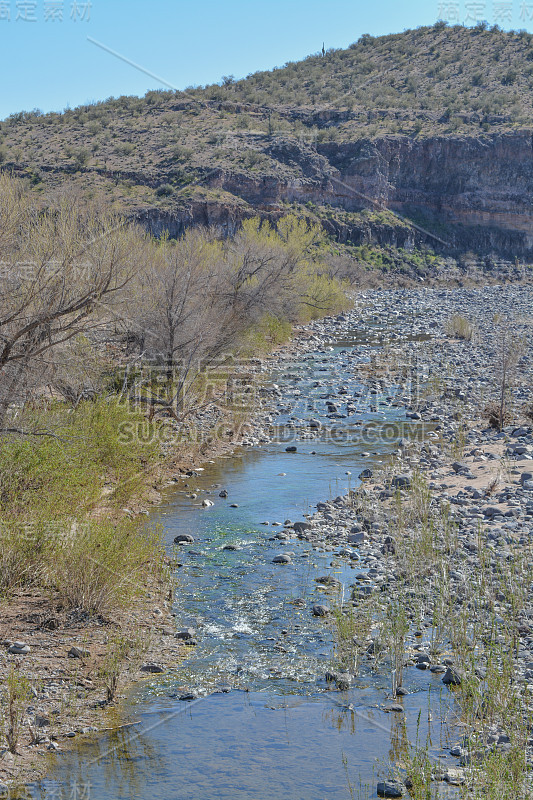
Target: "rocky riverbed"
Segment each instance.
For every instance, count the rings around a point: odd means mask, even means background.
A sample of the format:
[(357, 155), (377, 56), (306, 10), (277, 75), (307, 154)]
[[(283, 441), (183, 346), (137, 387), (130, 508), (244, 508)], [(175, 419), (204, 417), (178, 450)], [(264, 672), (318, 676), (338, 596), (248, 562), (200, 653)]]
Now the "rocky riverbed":
[[(321, 399), (311, 415), (291, 415), (296, 440), (312, 439), (330, 428), (334, 436), (335, 421), (369, 410), (377, 415), (388, 405), (406, 405), (406, 418), (420, 423), (417, 438), (399, 438), (395, 452), (379, 469), (361, 471), (362, 487), (318, 504), (316, 512), (278, 534), (281, 548), (295, 538), (312, 543), (314, 548), (351, 562), (356, 572), (348, 597), (339, 597), (340, 582), (330, 575), (319, 579), (331, 590), (332, 602), (312, 606), (316, 617), (333, 616), (333, 610), (351, 619), (364, 607), (372, 618), (372, 633), (361, 639), (356, 624), (350, 650), (371, 663), (384, 656), (390, 666), (393, 622), (386, 610), (398, 603), (406, 620), (400, 646), (401, 672), (416, 669), (442, 675), (443, 684), (457, 688), (458, 703), (467, 732), (449, 751), (460, 761), (458, 767), (444, 769), (433, 766), (430, 779), (456, 784), (482, 784), (496, 761), (500, 771), (492, 780), (510, 786), (512, 758), (522, 760), (521, 785), (515, 785), (516, 797), (530, 797), (533, 748), (530, 726), (533, 685), (533, 446), (532, 409), (533, 365), (531, 360), (533, 295), (528, 287), (495, 288), (447, 291), (374, 292), (359, 297), (354, 312), (312, 326), (326, 356), (329, 337), (344, 330), (352, 335), (365, 317), (380, 326), (367, 361), (356, 347), (337, 356), (360, 389), (354, 394), (350, 381), (323, 383)], [(413, 786), (413, 777), (403, 769), (404, 779), (378, 785), (381, 796), (399, 796)], [(374, 451), (379, 440), (379, 421), (359, 425)], [(328, 676), (342, 690), (355, 678), (344, 666)], [(501, 431), (488, 424), (504, 392), (505, 419)], [(455, 337), (452, 321), (459, 317), (471, 324), (467, 339)], [(280, 400), (276, 414), (286, 409), (299, 392), (288, 390)], [(391, 687), (398, 697), (407, 693), (398, 674)], [(279, 565), (291, 563), (282, 552), (273, 560)]]
[[(357, 295), (353, 311), (308, 325), (271, 359), (252, 359), (242, 366), (244, 406), (258, 408), (251, 421), (244, 423), (238, 437), (250, 457), (277, 442), (278, 485), (303, 469), (314, 479), (292, 484), (289, 494), (312, 490), (316, 508), (301, 515), (244, 518), (244, 528), (229, 538), (191, 535), (188, 521), (224, 511), (223, 528), (232, 531), (231, 514), (240, 520), (248, 502), (223, 482), (202, 481), (202, 467), (175, 473), (171, 486), (190, 506), (179, 530), (187, 534), (180, 547), (192, 607), (175, 606), (175, 626), (169, 625), (165, 605), (148, 663), (164, 671), (162, 687), (172, 680), (179, 652), (200, 650), (211, 636), (206, 675), (186, 678), (186, 668), (177, 670), (180, 689), (167, 695), (180, 701), (209, 695), (211, 668), (224, 642), (259, 636), (260, 655), (246, 655), (244, 666), (228, 659), (236, 669), (235, 688), (284, 680), (302, 682), (303, 693), (314, 686), (343, 703), (344, 693), (371, 674), (383, 676), (378, 686), (388, 686), (382, 712), (408, 717), (410, 699), (437, 678), (445, 693), (432, 714), (451, 716), (457, 740), (449, 743), (448, 756), (460, 762), (447, 767), (430, 761), (428, 780), (446, 780), (448, 786), (473, 785), (479, 759), (523, 755), (524, 765), (531, 759), (529, 731), (525, 723), (530, 707), (528, 694), (533, 683), (533, 611), (531, 607), (531, 566), (533, 433), (528, 415), (531, 402), (531, 289), (525, 285), (477, 289), (372, 291)], [(383, 796), (401, 796), (425, 770), (408, 746), (377, 788)], [(233, 627), (220, 627), (221, 619), (189, 619), (206, 617), (195, 584), (214, 585), (210, 563), (219, 571), (217, 602), (211, 612), (235, 616)], [(518, 356), (508, 362), (504, 430), (490, 428), (485, 410), (500, 399), (502, 352), (510, 350)], [(357, 463), (328, 481), (322, 467), (325, 450), (339, 453), (339, 463)], [(301, 563), (307, 563), (316, 592), (296, 596), (291, 574), (303, 576)], [(257, 568), (261, 567), (247, 597), (231, 596), (226, 589)], [(205, 435), (220, 421), (215, 409), (202, 415)], [(328, 639), (336, 639), (336, 658), (329, 664)], [(164, 641), (178, 647), (166, 657)], [(268, 610), (274, 586), (278, 598)], [(287, 614), (299, 619), (293, 629)], [(159, 696), (156, 672), (153, 685)]]

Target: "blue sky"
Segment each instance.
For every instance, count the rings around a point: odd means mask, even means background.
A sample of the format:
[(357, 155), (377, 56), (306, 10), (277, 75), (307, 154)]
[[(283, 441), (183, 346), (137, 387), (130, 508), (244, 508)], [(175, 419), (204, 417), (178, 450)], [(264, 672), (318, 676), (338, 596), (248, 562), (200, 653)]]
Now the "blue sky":
[[(178, 89), (219, 81), (223, 74), (239, 78), (260, 69), (267, 69), (307, 56), (323, 47), (345, 47), (366, 32), (379, 35), (433, 23), (441, 18), (474, 24), (474, 17), (505, 28), (533, 30), (533, 0), (376, 0), (263, 0), (92, 0), (88, 3), (69, 0), (0, 0), (0, 61), (3, 79), (0, 100), (0, 119), (18, 110), (57, 110), (124, 94), (143, 95), (147, 90), (164, 87), (162, 80)], [(158, 77), (151, 77), (90, 42), (88, 36), (124, 56)]]

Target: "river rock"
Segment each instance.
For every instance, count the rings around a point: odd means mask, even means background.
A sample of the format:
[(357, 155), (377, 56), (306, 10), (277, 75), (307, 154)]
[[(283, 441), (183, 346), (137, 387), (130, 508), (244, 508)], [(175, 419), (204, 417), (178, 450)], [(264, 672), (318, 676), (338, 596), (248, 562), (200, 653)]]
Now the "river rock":
[(379, 797), (390, 798), (399, 798), (403, 796), (405, 792), (405, 785), (395, 780), (388, 780), (377, 783), (377, 793)]
[(352, 679), (350, 674), (346, 673), (338, 674), (335, 680), (336, 687), (341, 691), (346, 691), (351, 688), (352, 683)]
[(292, 564), (291, 559), (288, 555), (282, 554), (275, 556), (272, 562), (272, 563), (279, 564)]
[(471, 470), (470, 469), (468, 465), (464, 463), (455, 461), (457, 462), (452, 463), (451, 467), (456, 474), (462, 474), (467, 473)]
[(181, 544), (194, 543), (194, 537), (190, 534), (178, 534), (174, 539), (174, 543), (177, 544)]
[(154, 663), (148, 663), (141, 666), (140, 671), (151, 674), (159, 674), (164, 672), (163, 667)]
[(406, 489), (410, 488), (411, 484), (411, 477), (405, 474), (396, 476), (392, 479), (392, 487), (399, 489)]
[(330, 613), (330, 609), (327, 605), (321, 604), (315, 604), (312, 608), (312, 612), (314, 616), (321, 617), (325, 617)]
[(462, 676), (460, 672), (456, 667), (449, 666), (444, 675), (442, 680), (445, 685), (459, 686), (462, 682)]
[(189, 640), (195, 638), (196, 634), (196, 630), (192, 628), (187, 628), (175, 633), (174, 635), (176, 639), (183, 640)]
[(315, 579), (315, 582), (321, 585), (333, 588), (339, 588), (342, 586), (342, 582), (330, 575), (322, 576)]
[(82, 659), (89, 658), (91, 655), (90, 651), (80, 648), (76, 646), (72, 646), (68, 652), (68, 657), (73, 658)]
[(8, 653), (14, 655), (26, 655), (30, 653), (30, 646), (24, 642), (20, 642), (16, 641), (8, 649)]
[(457, 785), (462, 785), (465, 781), (465, 776), (463, 770), (456, 768), (449, 768), (446, 773), (445, 779), (449, 784), (459, 786)]
[(293, 525), (293, 530), (297, 533), (301, 533), (305, 531), (309, 530), (313, 527), (310, 523), (306, 522), (295, 522)]

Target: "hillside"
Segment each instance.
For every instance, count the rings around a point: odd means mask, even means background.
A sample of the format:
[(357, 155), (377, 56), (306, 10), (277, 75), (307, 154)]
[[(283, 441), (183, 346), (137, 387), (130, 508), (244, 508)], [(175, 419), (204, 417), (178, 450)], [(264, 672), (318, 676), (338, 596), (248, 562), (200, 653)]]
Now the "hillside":
[(28, 176), (37, 191), (46, 193), (68, 182), (91, 196), (101, 196), (158, 233), (167, 228), (174, 236), (192, 224), (217, 224), (232, 232), (242, 219), (259, 212), (274, 219), (295, 207), (320, 220), (339, 242), (361, 245), (372, 242), (410, 249), (426, 245), (451, 256), (467, 250), (533, 261), (532, 212), (533, 34), (503, 32), (498, 29), (451, 27), (441, 24), (380, 38), (365, 36), (345, 50), (334, 50), (236, 81), (230, 75), (216, 85), (179, 92), (149, 92), (143, 98), (123, 97), (58, 113), (20, 112), (1, 123), (0, 159), (5, 169)]

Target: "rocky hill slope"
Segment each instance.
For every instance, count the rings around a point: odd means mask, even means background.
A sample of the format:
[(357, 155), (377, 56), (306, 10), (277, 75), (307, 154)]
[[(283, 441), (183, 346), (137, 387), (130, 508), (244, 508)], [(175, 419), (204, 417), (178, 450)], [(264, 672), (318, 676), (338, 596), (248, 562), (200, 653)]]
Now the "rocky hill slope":
[(149, 92), (144, 98), (124, 97), (59, 113), (20, 112), (1, 123), (0, 156), (4, 169), (27, 175), (37, 191), (45, 193), (69, 183), (86, 193), (114, 203), (158, 233), (165, 229), (175, 236), (192, 224), (214, 224), (231, 233), (245, 217), (259, 213), (274, 219), (295, 208), (320, 221), (338, 241), (355, 245), (374, 243), (410, 249), (426, 246), (451, 257), (468, 251), (533, 262), (533, 36), (525, 32), (507, 33), (480, 25), (472, 29), (439, 25), (379, 38), (365, 36), (345, 50), (334, 50), (236, 81), (230, 75), (216, 85), (179, 92)]

